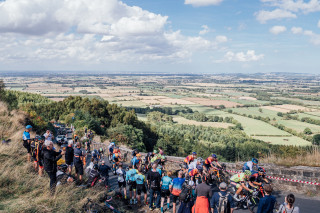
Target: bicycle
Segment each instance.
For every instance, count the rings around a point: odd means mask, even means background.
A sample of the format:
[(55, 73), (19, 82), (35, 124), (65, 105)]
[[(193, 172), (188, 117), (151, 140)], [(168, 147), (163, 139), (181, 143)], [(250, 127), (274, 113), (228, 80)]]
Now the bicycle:
[(119, 211), (109, 203), (112, 201), (112, 197), (110, 196), (108, 196), (104, 202), (104, 206), (102, 206), (99, 204), (92, 201), (92, 199), (88, 198), (87, 197), (87, 202), (83, 205), (82, 210), (82, 212), (87, 213), (103, 213), (109, 210), (110, 210), (114, 213), (122, 213)]
[(228, 172), (223, 168), (219, 168), (217, 169), (213, 169), (211, 178), (216, 181), (217, 181), (219, 185), (222, 182), (224, 182), (228, 184), (230, 183), (230, 176)]

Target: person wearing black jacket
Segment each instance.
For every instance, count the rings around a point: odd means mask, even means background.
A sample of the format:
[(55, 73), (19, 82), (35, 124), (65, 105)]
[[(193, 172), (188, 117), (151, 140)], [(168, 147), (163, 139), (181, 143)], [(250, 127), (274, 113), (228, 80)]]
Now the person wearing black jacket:
[(154, 193), (155, 194), (157, 195), (155, 206), (156, 204), (156, 210), (158, 210), (160, 209), (161, 189), (160, 187), (161, 177), (160, 173), (156, 170), (158, 165), (155, 162), (152, 166), (152, 169), (149, 171), (147, 179), (148, 185), (150, 188), (149, 207), (151, 211), (153, 208)]
[(45, 141), (43, 151), (44, 168), (48, 175), (50, 179), (50, 186), (51, 194), (54, 194), (56, 185), (56, 183), (57, 162), (65, 153), (65, 151), (59, 152), (54, 151), (53, 148), (53, 142), (51, 141)]
[(68, 165), (68, 169), (69, 175), (71, 175), (73, 163), (74, 155), (73, 141), (71, 140), (68, 141), (68, 146), (66, 147), (65, 160), (66, 164)]
[(108, 187), (109, 173), (109, 172), (111, 169), (107, 164), (106, 166), (105, 161), (102, 161), (101, 165), (100, 165), (98, 170), (101, 176), (102, 177), (106, 180), (104, 180), (105, 187)]

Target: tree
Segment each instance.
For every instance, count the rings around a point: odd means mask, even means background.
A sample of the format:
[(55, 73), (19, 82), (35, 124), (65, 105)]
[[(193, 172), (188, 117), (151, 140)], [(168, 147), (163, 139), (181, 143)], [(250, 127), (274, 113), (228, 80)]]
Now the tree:
[(320, 145), (320, 134), (317, 134), (313, 136), (312, 144), (316, 145)]
[(304, 134), (311, 135), (312, 133), (311, 129), (309, 128), (305, 128), (304, 130)]
[(5, 92), (5, 85), (2, 79), (0, 79), (0, 100), (4, 100)]
[(262, 109), (260, 108), (259, 107), (259, 112), (262, 113)]

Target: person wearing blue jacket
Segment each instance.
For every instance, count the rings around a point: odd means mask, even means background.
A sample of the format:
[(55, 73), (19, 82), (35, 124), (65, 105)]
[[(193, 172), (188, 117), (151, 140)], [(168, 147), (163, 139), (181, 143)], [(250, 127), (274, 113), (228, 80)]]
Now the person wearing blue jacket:
[(276, 198), (273, 196), (271, 194), (273, 190), (271, 185), (270, 184), (266, 184), (264, 187), (265, 193), (266, 193), (265, 197), (261, 198), (259, 204), (258, 208), (257, 213), (273, 213), (273, 210), (276, 202)]
[[(135, 166), (131, 165), (131, 169), (126, 173), (126, 180), (129, 186), (129, 190), (130, 204), (133, 204), (135, 202), (136, 198), (136, 179), (135, 175), (139, 172), (133, 167)], [(132, 190), (133, 192), (133, 198), (132, 195)]]

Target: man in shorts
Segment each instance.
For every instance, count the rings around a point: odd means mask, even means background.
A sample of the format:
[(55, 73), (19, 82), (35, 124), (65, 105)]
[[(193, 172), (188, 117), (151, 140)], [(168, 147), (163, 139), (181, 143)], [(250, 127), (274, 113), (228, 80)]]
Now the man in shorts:
[(185, 182), (185, 178), (182, 178), (183, 174), (183, 172), (181, 171), (179, 171), (178, 176), (177, 178), (173, 179), (172, 183), (171, 194), (171, 200), (173, 203), (173, 213), (176, 213), (176, 202), (179, 198), (179, 196), (182, 190), (183, 185)]
[(171, 209), (170, 208), (170, 189), (172, 186), (172, 179), (171, 177), (172, 173), (170, 172), (163, 172), (163, 176), (161, 180), (161, 212), (164, 212), (163, 208), (165, 199), (167, 198), (167, 210)]
[[(136, 198), (136, 182), (135, 175), (139, 172), (133, 167), (135, 166), (131, 165), (131, 169), (126, 173), (126, 180), (129, 186), (129, 190), (130, 204), (133, 204), (135, 202)], [(132, 190), (133, 192), (133, 197), (132, 194)]]
[(68, 141), (68, 146), (66, 147), (65, 160), (66, 163), (68, 167), (68, 171), (69, 175), (71, 175), (72, 169), (74, 163), (73, 162), (74, 158), (74, 154), (73, 141), (71, 140)]
[(124, 198), (127, 199), (126, 180), (125, 182), (126, 178), (126, 172), (123, 168), (123, 164), (121, 163), (119, 163), (119, 167), (116, 171), (117, 177), (118, 175), (118, 180), (119, 192), (121, 193), (123, 187), (124, 191)]
[[(139, 167), (138, 172), (135, 176), (137, 187), (136, 186), (137, 192), (137, 197), (139, 206), (141, 206), (141, 194), (143, 191), (144, 195), (144, 202), (146, 206), (147, 204), (147, 195), (146, 184), (145, 186), (146, 179), (144, 175), (142, 173), (142, 169), (143, 168)], [(134, 202), (135, 204), (135, 201)]]
[(31, 138), (30, 133), (32, 129), (32, 126), (31, 125), (28, 125), (27, 124), (26, 129), (23, 133), (23, 145), (27, 150), (27, 159), (29, 163), (31, 160), (31, 146), (30, 148)]

